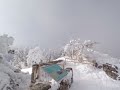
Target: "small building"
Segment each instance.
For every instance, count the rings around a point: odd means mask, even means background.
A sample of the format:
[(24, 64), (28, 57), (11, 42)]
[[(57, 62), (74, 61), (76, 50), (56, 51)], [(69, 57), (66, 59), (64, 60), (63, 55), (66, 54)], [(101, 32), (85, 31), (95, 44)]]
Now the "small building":
[(48, 82), (52, 80), (53, 79), (57, 82), (58, 82), (68, 74), (68, 72), (60, 67), (60, 66), (56, 64), (44, 65), (41, 66), (40, 64), (35, 64), (34, 66), (33, 64), (33, 68), (32, 72), (33, 70), (31, 80), (32, 83), (39, 82)]
[[(53, 61), (53, 62), (38, 64), (34, 64), (32, 67), (31, 83), (31, 86), (35, 86), (36, 84), (41, 83), (42, 85), (40, 86), (45, 86), (42, 84), (48, 85), (48, 88), (51, 84), (52, 79), (53, 80), (60, 85), (61, 81), (70, 74), (69, 71), (70, 73), (70, 69), (64, 69), (64, 65), (60, 64), (61, 65), (57, 64), (63, 62), (61, 61)], [(71, 81), (71, 77), (73, 80), (73, 71), (70, 78)], [(30, 89), (33, 90), (38, 90), (40, 89)], [(42, 89), (39, 90), (43, 90), (44, 89)], [(47, 88), (46, 90), (48, 90)]]

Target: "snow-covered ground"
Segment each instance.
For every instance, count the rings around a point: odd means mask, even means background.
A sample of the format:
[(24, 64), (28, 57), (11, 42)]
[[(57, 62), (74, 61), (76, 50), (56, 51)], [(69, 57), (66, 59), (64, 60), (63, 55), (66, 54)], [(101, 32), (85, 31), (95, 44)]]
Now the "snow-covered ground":
[[(70, 89), (71, 90), (119, 90), (120, 88), (120, 81), (116, 81), (107, 76), (103, 70), (99, 70), (90, 65), (86, 64), (74, 63), (69, 61), (66, 66), (68, 67), (72, 67), (73, 68), (74, 76), (74, 81)], [(31, 70), (31, 68), (22, 70), (23, 72), (27, 72), (31, 73), (32, 68)], [(64, 58), (59, 58), (62, 59)]]
[(106, 75), (104, 71), (100, 70), (98, 70), (88, 65), (78, 64), (76, 65), (72, 64), (71, 67), (73, 67), (74, 73), (74, 82), (71, 88), (69, 89), (72, 90), (119, 90), (120, 88), (120, 81), (116, 81), (110, 78)]
[(29, 73), (31, 76), (32, 72), (32, 68), (29, 68), (25, 69), (20, 70), (25, 73)]
[[(70, 89), (71, 90), (119, 90), (120, 88), (120, 81), (118, 81), (114, 80), (107, 76), (105, 72), (102, 70), (97, 69), (90, 64), (74, 63), (70, 61), (72, 60), (68, 59), (67, 60), (66, 67), (72, 67), (73, 69), (74, 82), (73, 83)], [(8, 64), (8, 63), (1, 59), (0, 62), (0, 90), (29, 90), (30, 81), (30, 77), (32, 70), (32, 68), (24, 69), (20, 70), (23, 72), (16, 73), (14, 68)], [(118, 64), (118, 69), (120, 65), (119, 64), (118, 62), (114, 62), (114, 63), (112, 61), (112, 65), (113, 64)], [(60, 59), (56, 59), (59, 60), (64, 60), (64, 58), (58, 58)], [(56, 90), (54, 87), (52, 90)], [(26, 73), (28, 72), (28, 74), (24, 74)], [(53, 86), (55, 86), (54, 84)], [(57, 88), (57, 85), (56, 86)]]

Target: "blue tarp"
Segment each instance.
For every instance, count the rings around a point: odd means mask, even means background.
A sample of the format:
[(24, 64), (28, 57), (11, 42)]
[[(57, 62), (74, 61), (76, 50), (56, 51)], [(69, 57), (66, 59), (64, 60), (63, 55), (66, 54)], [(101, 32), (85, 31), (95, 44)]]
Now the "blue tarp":
[(43, 67), (43, 70), (47, 73), (56, 81), (58, 81), (65, 77), (68, 73), (67, 71), (62, 69), (59, 65), (55, 64), (53, 65), (51, 65)]

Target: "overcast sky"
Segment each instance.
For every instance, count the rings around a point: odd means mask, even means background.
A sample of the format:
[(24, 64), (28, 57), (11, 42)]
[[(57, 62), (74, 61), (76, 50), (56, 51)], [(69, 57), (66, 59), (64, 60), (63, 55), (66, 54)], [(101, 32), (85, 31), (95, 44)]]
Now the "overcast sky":
[(25, 46), (33, 46), (38, 45), (43, 48), (54, 48), (63, 46), (68, 41), (73, 38), (79, 38), (83, 40), (89, 39), (92, 40), (100, 42), (100, 44), (99, 48), (102, 52), (107, 53), (111, 54), (109, 55), (120, 57), (120, 27), (120, 0), (0, 0), (0, 34), (2, 34), (6, 33), (14, 37), (15, 39), (14, 45)]

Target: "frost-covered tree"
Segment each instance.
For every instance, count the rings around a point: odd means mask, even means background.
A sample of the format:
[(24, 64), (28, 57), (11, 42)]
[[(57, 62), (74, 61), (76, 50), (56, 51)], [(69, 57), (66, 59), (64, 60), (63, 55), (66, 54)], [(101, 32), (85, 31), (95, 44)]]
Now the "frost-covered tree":
[(85, 48), (92, 49), (94, 48), (95, 44), (99, 43), (97, 42), (96, 42), (89, 40), (85, 40), (83, 44)]
[(44, 49), (42, 52), (45, 60), (50, 61), (51, 61), (53, 53), (54, 52), (50, 49), (46, 50), (48, 49)]
[(54, 49), (53, 58), (54, 59), (60, 58), (63, 54), (64, 52), (63, 48), (59, 48), (61, 49)]
[(80, 39), (75, 39), (77, 40), (70, 40), (70, 42), (69, 43), (65, 45), (64, 50), (64, 54), (67, 56), (71, 57), (71, 59), (73, 59), (82, 60), (84, 56), (85, 57), (89, 57), (86, 55), (86, 52), (93, 51), (94, 45), (97, 43), (90, 40), (81, 41)]
[(9, 36), (6, 34), (2, 35), (0, 37), (0, 53), (3, 57), (5, 61), (11, 62), (12, 59), (13, 61), (13, 55), (7, 52), (9, 51), (12, 44), (13, 44), (14, 38)]
[(54, 60), (58, 58), (62, 55), (62, 50), (60, 49), (51, 49), (45, 50), (44, 48), (43, 53), (43, 55), (46, 61), (47, 59), (48, 63), (49, 61)]
[(65, 45), (64, 50), (65, 55), (66, 55), (72, 58), (72, 59), (79, 53), (82, 48), (83, 47), (81, 42), (79, 38), (78, 40), (70, 40), (70, 42), (69, 43)]
[(7, 34), (3, 34), (5, 35), (0, 36), (0, 53), (6, 54), (6, 52), (7, 54), (9, 50), (11, 45), (13, 44), (14, 38), (7, 35)]
[(44, 59), (43, 53), (39, 47), (35, 47), (34, 49), (30, 49), (28, 54), (27, 57), (27, 63), (30, 68), (33, 64), (42, 62), (46, 62), (45, 57)]
[(13, 64), (14, 66), (21, 69), (27, 67), (28, 66), (27, 63), (27, 57), (29, 50), (28, 48), (16, 48), (14, 53), (14, 57)]

